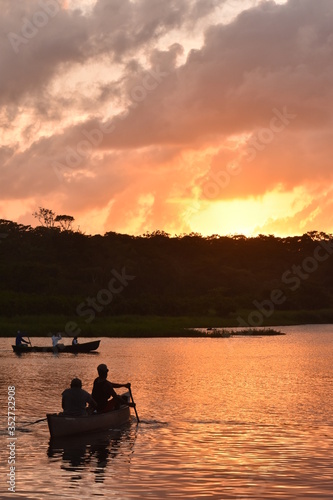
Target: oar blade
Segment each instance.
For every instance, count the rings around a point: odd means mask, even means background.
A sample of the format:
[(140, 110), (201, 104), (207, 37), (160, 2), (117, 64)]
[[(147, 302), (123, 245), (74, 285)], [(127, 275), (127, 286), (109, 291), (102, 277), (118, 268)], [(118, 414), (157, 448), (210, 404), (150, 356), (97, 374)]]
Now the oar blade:
[(134, 409), (136, 417), (138, 423), (140, 423), (140, 420), (137, 412), (136, 405), (134, 401), (131, 389), (131, 387), (129, 387), (129, 391), (132, 402), (134, 406)]

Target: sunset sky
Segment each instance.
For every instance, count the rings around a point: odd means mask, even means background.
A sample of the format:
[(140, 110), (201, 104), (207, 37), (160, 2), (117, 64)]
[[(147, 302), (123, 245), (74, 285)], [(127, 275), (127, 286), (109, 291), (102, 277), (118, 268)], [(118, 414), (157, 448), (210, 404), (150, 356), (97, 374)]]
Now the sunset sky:
[(75, 217), (75, 225), (88, 235), (110, 231), (133, 234), (162, 230), (173, 234), (199, 232), (204, 235), (259, 234), (294, 235), (313, 230), (333, 232), (333, 128), (333, 0), (292, 0), (286, 1), (224, 0), (0, 0), (1, 13), (0, 92), (1, 105), (0, 192), (0, 218), (36, 225), (32, 213), (41, 206)]

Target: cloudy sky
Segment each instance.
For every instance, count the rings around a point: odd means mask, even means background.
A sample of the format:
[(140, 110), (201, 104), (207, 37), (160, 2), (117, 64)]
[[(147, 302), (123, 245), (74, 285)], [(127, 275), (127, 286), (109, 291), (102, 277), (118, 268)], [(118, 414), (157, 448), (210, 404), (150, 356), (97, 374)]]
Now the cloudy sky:
[(0, 152), (0, 218), (36, 225), (32, 213), (40, 206), (75, 217), (75, 224), (88, 235), (110, 231), (133, 234), (162, 230), (174, 234), (197, 232), (204, 234), (260, 234), (293, 235), (312, 230), (333, 232), (333, 170), (331, 166), (333, 147), (333, 0), (83, 0), (0, 0), (0, 68), (1, 139)]

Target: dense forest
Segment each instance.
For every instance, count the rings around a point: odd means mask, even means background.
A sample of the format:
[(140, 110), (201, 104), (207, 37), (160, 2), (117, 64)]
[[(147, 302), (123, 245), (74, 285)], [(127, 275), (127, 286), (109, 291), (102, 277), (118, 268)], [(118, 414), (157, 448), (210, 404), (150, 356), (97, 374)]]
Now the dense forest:
[(71, 228), (72, 217), (60, 216), (56, 224), (41, 218), (42, 225), (35, 228), (0, 219), (0, 316), (36, 314), (63, 314), (73, 317), (79, 316), (89, 323), (95, 315), (158, 315), (162, 316), (201, 315), (238, 318), (238, 323), (260, 324), (260, 317), (273, 317), (276, 311), (300, 311), (306, 316), (306, 311), (329, 310), (333, 307), (333, 235), (314, 231), (300, 236), (282, 238), (262, 235), (249, 239), (242, 235), (202, 237), (198, 234), (188, 234), (172, 237), (161, 231), (134, 236), (109, 232), (104, 235), (86, 235)]

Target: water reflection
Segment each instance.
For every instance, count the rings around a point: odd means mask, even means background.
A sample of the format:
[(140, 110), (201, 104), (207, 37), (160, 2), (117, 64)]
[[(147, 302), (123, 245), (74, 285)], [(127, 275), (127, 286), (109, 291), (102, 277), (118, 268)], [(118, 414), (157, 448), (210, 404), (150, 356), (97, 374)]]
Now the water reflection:
[(103, 483), (106, 478), (106, 470), (108, 466), (117, 467), (116, 461), (120, 457), (121, 464), (130, 463), (136, 438), (136, 426), (129, 424), (118, 430), (111, 430), (93, 434), (50, 439), (47, 455), (52, 462), (62, 461), (61, 469), (71, 473), (71, 480), (76, 481), (82, 479), (87, 471), (92, 472), (95, 476), (95, 483)]
[[(86, 352), (77, 352), (67, 353), (69, 352), (64, 353), (56, 349), (52, 351), (48, 350), (48, 348), (45, 348), (45, 350), (39, 351), (37, 353), (38, 355), (43, 354), (43, 355), (47, 355), (50, 357), (56, 357), (54, 358), (62, 357), (65, 355), (72, 357), (79, 357), (83, 356), (83, 357), (87, 356), (91, 357), (96, 356), (97, 358), (100, 354), (100, 353), (96, 351)], [(24, 357), (28, 354), (36, 354), (36, 351), (32, 351), (28, 350), (26, 352), (22, 351), (23, 352), (15, 352), (13, 353), (16, 357), (21, 358), (19, 357)]]
[[(17, 481), (19, 497), (40, 500), (56, 500), (60, 492), (63, 499), (113, 498), (131, 500), (142, 498), (265, 500), (315, 500), (332, 499), (333, 425), (333, 344), (332, 325), (289, 328), (286, 336), (275, 338), (202, 339), (104, 339), (99, 358), (83, 355), (64, 354), (58, 355), (33, 353), (16, 358), (8, 348), (9, 339), (0, 339), (0, 403), (3, 409), (7, 409), (7, 387), (15, 385), (16, 391), (17, 454), (18, 460)], [(31, 422), (61, 409), (61, 393), (75, 376), (81, 378), (84, 388), (91, 389), (99, 361), (112, 365), (111, 380), (132, 382), (141, 423), (136, 427), (133, 411), (131, 426), (120, 431), (50, 442), (46, 422), (24, 427), (25, 422)], [(0, 473), (3, 478), (8, 472), (7, 432), (4, 418), (0, 431)], [(6, 498), (5, 485), (0, 484), (0, 498)]]

